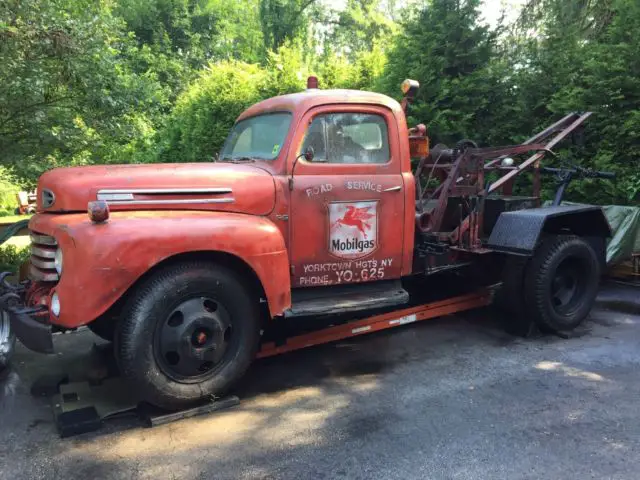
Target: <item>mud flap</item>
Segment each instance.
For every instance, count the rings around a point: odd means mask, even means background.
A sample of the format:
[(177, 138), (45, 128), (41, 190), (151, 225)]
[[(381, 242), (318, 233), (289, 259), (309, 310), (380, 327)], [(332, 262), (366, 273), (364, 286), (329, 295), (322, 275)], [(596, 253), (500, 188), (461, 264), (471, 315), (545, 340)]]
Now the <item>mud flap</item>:
[(501, 325), (507, 333), (515, 336), (528, 338), (534, 335), (537, 329), (536, 323), (527, 315), (524, 305), (524, 298), (523, 293), (525, 272), (528, 261), (528, 257), (511, 255), (506, 259), (502, 281), (502, 285), (496, 293), (495, 300), (495, 307), (498, 312)]

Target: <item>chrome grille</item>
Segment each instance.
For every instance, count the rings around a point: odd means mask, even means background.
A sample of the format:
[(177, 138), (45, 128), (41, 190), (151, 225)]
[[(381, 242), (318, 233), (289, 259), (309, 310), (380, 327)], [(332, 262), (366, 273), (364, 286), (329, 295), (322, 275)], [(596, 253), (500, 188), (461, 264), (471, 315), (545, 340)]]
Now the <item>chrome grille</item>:
[(59, 276), (55, 268), (54, 258), (58, 247), (57, 242), (53, 237), (41, 234), (35, 232), (31, 232), (31, 253), (29, 273), (30, 280), (39, 281), (55, 282), (59, 280)]

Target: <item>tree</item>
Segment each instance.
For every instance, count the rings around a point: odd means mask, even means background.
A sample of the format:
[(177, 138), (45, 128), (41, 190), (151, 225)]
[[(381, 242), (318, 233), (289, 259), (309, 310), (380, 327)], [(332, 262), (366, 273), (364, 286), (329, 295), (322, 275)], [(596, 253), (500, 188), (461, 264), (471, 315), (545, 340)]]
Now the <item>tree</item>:
[(3, 67), (0, 72), (0, 149), (3, 153), (2, 162), (26, 182), (32, 182), (46, 169), (56, 165), (83, 164), (98, 161), (123, 160), (128, 146), (143, 142), (154, 130), (148, 114), (164, 101), (154, 79), (132, 73), (125, 58), (135, 49), (121, 27), (121, 23), (112, 17), (106, 4), (83, 0), (73, 2), (25, 0), (9, 0), (0, 5), (0, 61)]
[(517, 78), (518, 100), (532, 119), (540, 126), (571, 111), (593, 111), (594, 115), (587, 121), (584, 145), (574, 145), (559, 152), (564, 161), (598, 169), (614, 171), (618, 174), (617, 182), (595, 181), (574, 182), (569, 192), (571, 199), (593, 203), (625, 203), (634, 198), (640, 189), (640, 156), (637, 152), (637, 137), (640, 130), (640, 80), (638, 82), (640, 41), (635, 33), (640, 27), (640, 5), (632, 0), (541, 0), (530, 2), (519, 21), (514, 44), (519, 47), (511, 53), (521, 67)]
[(232, 61), (227, 61), (209, 65), (184, 91), (179, 97), (165, 129), (158, 136), (158, 142), (153, 160), (167, 162), (211, 161), (219, 152), (226, 137), (237, 116), (246, 108), (262, 98), (264, 89), (267, 83), (267, 75), (259, 66)]
[(637, 34), (640, 28), (640, 4), (633, 0), (614, 0), (611, 5), (612, 10), (611, 21), (595, 40), (581, 42), (579, 49), (579, 64), (575, 66), (575, 74), (550, 99), (550, 109), (554, 111), (587, 110), (595, 112), (588, 129), (585, 148), (580, 151), (581, 157), (574, 159), (590, 167), (606, 170), (612, 170), (618, 173), (617, 189), (607, 188), (603, 191), (601, 183), (590, 182), (580, 191), (585, 199), (622, 203), (636, 198), (640, 189), (640, 153), (637, 148), (640, 134), (640, 39)]
[(382, 88), (388, 94), (398, 97), (400, 84), (406, 77), (420, 81), (421, 87), (411, 110), (411, 121), (427, 123), (433, 142), (447, 142), (451, 144), (462, 138), (475, 138), (483, 142), (504, 141), (509, 135), (494, 128), (496, 114), (500, 108), (508, 104), (512, 90), (503, 64), (495, 63), (497, 36), (485, 26), (479, 24), (479, 0), (432, 0), (411, 15), (403, 24), (403, 30), (396, 38), (388, 57)]
[(268, 50), (277, 51), (287, 40), (292, 41), (297, 39), (305, 30), (308, 25), (307, 9), (314, 4), (316, 0), (260, 0), (260, 18), (265, 46)]
[(538, 31), (552, 30), (557, 27), (566, 27), (572, 30), (571, 34), (577, 38), (596, 38), (605, 32), (614, 17), (614, 10), (612, 6), (612, 0), (529, 0), (522, 9), (519, 18), (514, 25), (521, 34), (525, 34), (535, 26)]
[(324, 34), (324, 48), (337, 53), (344, 55), (351, 60), (355, 59), (361, 52), (370, 52), (376, 47), (380, 47), (384, 41), (393, 37), (397, 26), (394, 21), (389, 18), (389, 12), (384, 10), (382, 0), (347, 0), (344, 10), (336, 11), (328, 11), (323, 18), (317, 19), (318, 23), (329, 27)]
[(134, 0), (118, 0), (116, 13), (125, 20), (127, 28), (133, 32), (141, 50), (135, 61), (135, 72), (155, 75), (168, 90), (171, 102), (175, 100), (184, 87), (196, 77), (199, 70), (212, 62), (223, 60), (239, 60), (255, 63), (265, 60), (266, 51), (263, 44), (258, 13), (258, 0), (239, 0), (235, 2), (220, 0), (152, 0), (141, 2)]

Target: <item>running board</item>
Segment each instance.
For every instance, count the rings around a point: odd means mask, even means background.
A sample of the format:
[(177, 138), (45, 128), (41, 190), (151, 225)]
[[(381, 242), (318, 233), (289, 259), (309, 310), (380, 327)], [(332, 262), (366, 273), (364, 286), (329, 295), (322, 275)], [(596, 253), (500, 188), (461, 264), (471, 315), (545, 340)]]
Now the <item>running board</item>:
[(268, 357), (313, 346), (401, 326), (411, 323), (461, 312), (490, 305), (493, 300), (493, 287), (481, 289), (473, 293), (417, 306), (393, 311), (350, 322), (287, 338), (283, 344), (277, 344), (273, 342), (267, 342), (261, 345), (257, 358)]
[(335, 314), (395, 306), (405, 304), (409, 301), (409, 293), (403, 289), (400, 281), (388, 281), (334, 286), (299, 289), (292, 292), (292, 307), (285, 312), (285, 318)]

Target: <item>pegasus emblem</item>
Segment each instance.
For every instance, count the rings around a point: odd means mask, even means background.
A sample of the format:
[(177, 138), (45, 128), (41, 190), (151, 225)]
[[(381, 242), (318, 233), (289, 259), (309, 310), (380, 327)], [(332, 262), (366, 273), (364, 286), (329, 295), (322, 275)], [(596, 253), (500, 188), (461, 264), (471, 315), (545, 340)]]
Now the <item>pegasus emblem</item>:
[(371, 206), (359, 208), (351, 205), (346, 207), (346, 211), (343, 217), (338, 219), (334, 222), (333, 227), (336, 227), (341, 225), (353, 227), (357, 228), (364, 236), (364, 238), (367, 238), (367, 230), (371, 230), (371, 224), (367, 221), (375, 217), (375, 214), (369, 213)]

